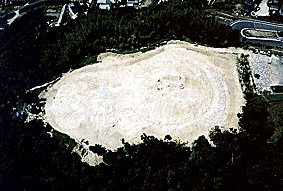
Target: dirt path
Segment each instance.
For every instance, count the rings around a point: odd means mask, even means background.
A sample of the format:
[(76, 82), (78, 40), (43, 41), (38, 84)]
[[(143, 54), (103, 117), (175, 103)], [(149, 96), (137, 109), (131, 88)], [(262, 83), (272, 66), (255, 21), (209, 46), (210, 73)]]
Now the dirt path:
[(244, 103), (235, 64), (237, 55), (232, 53), (242, 51), (234, 49), (216, 49), (198, 46), (182, 42), (171, 41), (169, 44), (143, 54), (121, 55), (110, 53), (101, 54), (99, 58), (103, 62), (72, 71), (39, 96), (47, 98), (47, 102), (45, 106), (46, 114), (46, 120), (57, 130), (68, 134), (74, 138), (80, 139), (84, 138), (89, 140), (90, 144), (98, 143), (110, 149), (114, 149), (122, 145), (120, 139), (124, 138), (130, 142), (139, 142), (142, 133), (156, 136), (163, 139), (165, 135), (170, 134), (173, 138), (191, 142), (202, 134), (207, 135), (209, 130), (216, 125), (228, 127), (237, 127), (238, 120), (236, 114), (241, 111), (241, 107)]

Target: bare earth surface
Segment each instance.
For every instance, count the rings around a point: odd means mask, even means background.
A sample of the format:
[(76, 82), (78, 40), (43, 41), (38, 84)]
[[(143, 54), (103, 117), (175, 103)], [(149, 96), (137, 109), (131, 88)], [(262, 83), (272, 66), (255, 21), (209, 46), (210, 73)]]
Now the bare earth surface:
[[(271, 91), (270, 85), (274, 85), (283, 84), (283, 62), (282, 58), (274, 56), (270, 57), (266, 55), (258, 54), (254, 54), (250, 53), (249, 61), (253, 74), (260, 74), (260, 79), (254, 78), (254, 80), (258, 90), (262, 91), (266, 90)], [(272, 59), (269, 65), (268, 63), (271, 58), (273, 58)]]
[(217, 125), (229, 128), (238, 126), (238, 119), (236, 114), (241, 111), (241, 107), (244, 103), (235, 64), (237, 55), (231, 52), (238, 53), (242, 50), (234, 49), (219, 49), (197, 46), (182, 42), (171, 41), (167, 45), (145, 53), (138, 53), (130, 55), (119, 55), (112, 53), (100, 54), (99, 59), (103, 62), (84, 67), (67, 74), (40, 96), (47, 98), (45, 107), (46, 113), (45, 119), (57, 130), (77, 139), (88, 139), (91, 144), (99, 144), (113, 150), (121, 146), (121, 137), (129, 142), (138, 143), (143, 132), (163, 139), (169, 133), (173, 138), (191, 142), (203, 134), (207, 136), (210, 129)]

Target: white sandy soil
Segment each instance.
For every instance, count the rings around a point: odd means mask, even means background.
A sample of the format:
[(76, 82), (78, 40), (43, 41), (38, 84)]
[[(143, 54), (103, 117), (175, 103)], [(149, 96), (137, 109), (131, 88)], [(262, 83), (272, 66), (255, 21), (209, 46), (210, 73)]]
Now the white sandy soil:
[(216, 125), (237, 128), (238, 122), (237, 113), (241, 112), (241, 107), (244, 103), (243, 97), (239, 82), (235, 64), (237, 56), (243, 50), (235, 49), (218, 49), (194, 45), (185, 42), (171, 41), (166, 45), (145, 53), (137, 53), (129, 55), (120, 55), (112, 53), (101, 54), (98, 59), (103, 62), (84, 67), (67, 74), (40, 96), (47, 99), (45, 107), (46, 112), (45, 120), (57, 130), (77, 139), (88, 139), (91, 145), (98, 143), (113, 150), (122, 145), (120, 140), (124, 138), (127, 142), (138, 143), (143, 132), (163, 139), (169, 133), (173, 138), (191, 142), (203, 134), (207, 136), (210, 129)]

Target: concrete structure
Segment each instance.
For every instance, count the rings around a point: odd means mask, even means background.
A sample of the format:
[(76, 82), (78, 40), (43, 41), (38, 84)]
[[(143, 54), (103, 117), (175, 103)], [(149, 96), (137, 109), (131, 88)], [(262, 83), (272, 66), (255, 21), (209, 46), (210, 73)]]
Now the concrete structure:
[[(260, 44), (272, 46), (278, 47), (277, 46), (281, 47), (283, 46), (282, 39), (277, 33), (277, 31), (267, 30), (261, 29), (257, 29), (246, 28), (242, 29), (240, 33), (243, 38), (241, 38), (239, 39), (246, 42), (250, 42), (256, 44)], [(251, 36), (247, 36), (244, 32), (248, 30), (252, 30), (262, 32), (271, 32), (275, 34), (275, 36), (266, 38), (262, 37)]]

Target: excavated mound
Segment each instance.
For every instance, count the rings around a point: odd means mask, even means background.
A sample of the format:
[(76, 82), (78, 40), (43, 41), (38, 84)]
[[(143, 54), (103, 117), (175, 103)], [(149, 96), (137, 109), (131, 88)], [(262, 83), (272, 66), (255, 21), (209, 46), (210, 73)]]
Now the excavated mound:
[(110, 149), (114, 149), (120, 146), (122, 137), (129, 142), (135, 143), (140, 141), (140, 134), (145, 133), (163, 139), (165, 135), (169, 134), (175, 139), (186, 141), (192, 141), (202, 134), (207, 135), (210, 129), (216, 125), (228, 127), (237, 127), (238, 120), (236, 114), (242, 110), (243, 98), (235, 65), (237, 54), (232, 54), (233, 50), (201, 47), (179, 42), (174, 44), (170, 43), (147, 53), (138, 53), (130, 55), (120, 55), (112, 53), (100, 54), (99, 59), (103, 62), (81, 68), (65, 75), (56, 83), (40, 96), (47, 98), (45, 107), (46, 113), (45, 119), (57, 130), (77, 139), (87, 139), (92, 144), (100, 144)]

